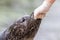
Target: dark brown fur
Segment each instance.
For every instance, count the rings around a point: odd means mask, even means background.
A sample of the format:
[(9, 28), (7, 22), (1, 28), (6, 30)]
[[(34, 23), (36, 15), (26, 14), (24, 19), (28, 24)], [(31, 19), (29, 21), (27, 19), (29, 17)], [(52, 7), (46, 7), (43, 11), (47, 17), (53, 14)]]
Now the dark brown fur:
[(20, 19), (13, 24), (7, 29), (3, 32), (2, 37), (1, 36), (0, 40), (31, 40), (29, 39), (33, 40), (34, 37), (37, 32), (38, 29), (41, 22), (41, 19), (39, 19), (35, 20), (33, 16), (33, 14), (29, 16), (25, 16)]

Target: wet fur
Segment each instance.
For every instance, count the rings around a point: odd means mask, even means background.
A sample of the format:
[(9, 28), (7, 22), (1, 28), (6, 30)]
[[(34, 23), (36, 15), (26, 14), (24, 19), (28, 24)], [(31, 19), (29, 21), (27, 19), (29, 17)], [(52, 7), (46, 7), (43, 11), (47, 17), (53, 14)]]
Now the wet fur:
[(33, 40), (33, 39), (35, 36), (39, 28), (41, 21), (41, 19), (37, 19), (35, 20), (33, 16), (34, 16), (33, 13), (29, 16), (25, 16), (20, 19), (12, 24), (11, 26), (4, 31), (0, 38), (0, 40)]

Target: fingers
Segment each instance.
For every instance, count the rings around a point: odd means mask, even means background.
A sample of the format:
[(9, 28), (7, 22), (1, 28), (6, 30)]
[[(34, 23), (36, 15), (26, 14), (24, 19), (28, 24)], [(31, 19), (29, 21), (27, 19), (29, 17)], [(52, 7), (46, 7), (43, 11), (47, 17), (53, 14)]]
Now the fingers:
[(35, 9), (34, 12), (34, 18), (37, 19), (41, 18), (41, 19), (45, 17), (46, 14), (49, 10), (52, 5), (55, 1), (56, 0), (45, 0), (42, 5)]
[(44, 0), (52, 4), (56, 1), (54, 0)]

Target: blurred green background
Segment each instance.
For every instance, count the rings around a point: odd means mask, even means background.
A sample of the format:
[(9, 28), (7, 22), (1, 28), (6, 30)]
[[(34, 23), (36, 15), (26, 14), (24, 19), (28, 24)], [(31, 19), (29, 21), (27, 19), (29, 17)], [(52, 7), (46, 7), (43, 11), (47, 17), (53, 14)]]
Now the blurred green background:
[(32, 13), (36, 7), (37, 7), (42, 3), (40, 2), (44, 0), (0, 0), (0, 31), (6, 30), (4, 29), (8, 27), (14, 22), (14, 21), (21, 17), (25, 15), (28, 15)]

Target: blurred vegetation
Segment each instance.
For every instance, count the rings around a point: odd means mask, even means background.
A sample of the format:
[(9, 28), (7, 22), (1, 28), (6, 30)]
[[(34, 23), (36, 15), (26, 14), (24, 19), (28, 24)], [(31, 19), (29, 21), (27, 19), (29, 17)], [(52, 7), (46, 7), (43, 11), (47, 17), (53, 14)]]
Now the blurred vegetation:
[(0, 31), (4, 30), (8, 27), (16, 20), (24, 15), (31, 14), (33, 10), (41, 4), (43, 0), (0, 0)]

